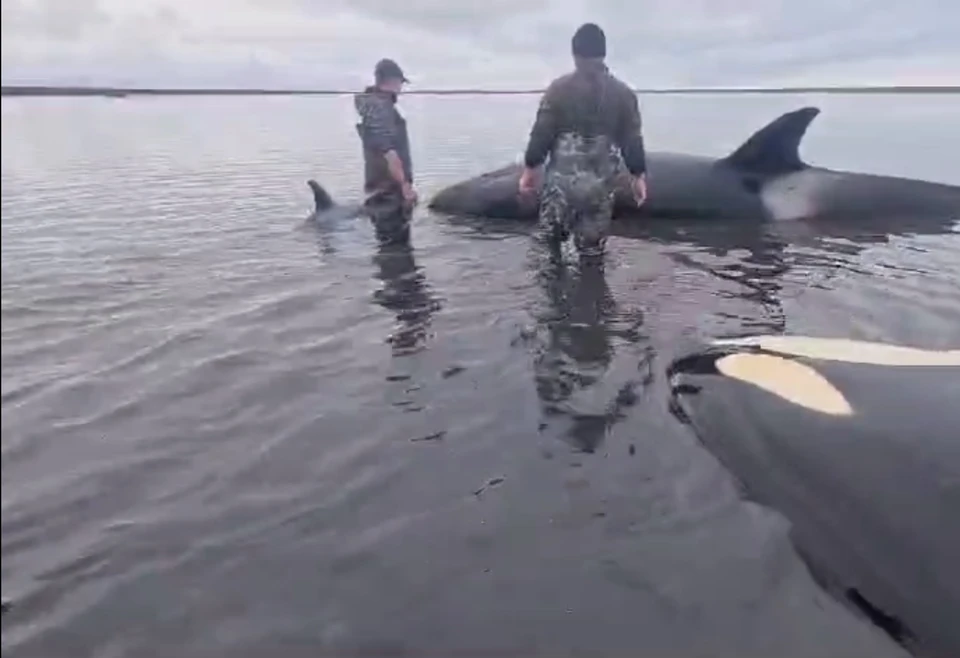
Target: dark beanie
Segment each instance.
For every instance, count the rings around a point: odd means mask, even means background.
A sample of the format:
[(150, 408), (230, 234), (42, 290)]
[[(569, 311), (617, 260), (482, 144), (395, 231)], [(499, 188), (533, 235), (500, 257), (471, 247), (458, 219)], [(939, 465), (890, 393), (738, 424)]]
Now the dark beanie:
[(585, 23), (578, 28), (572, 39), (572, 51), (573, 55), (585, 58), (604, 58), (606, 55), (606, 39), (603, 30), (597, 25), (593, 23)]

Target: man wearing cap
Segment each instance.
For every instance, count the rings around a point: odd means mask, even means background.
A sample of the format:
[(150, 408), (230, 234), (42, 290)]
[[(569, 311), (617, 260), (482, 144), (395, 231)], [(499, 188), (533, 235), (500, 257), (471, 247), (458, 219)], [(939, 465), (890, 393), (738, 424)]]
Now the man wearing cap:
[(554, 80), (542, 96), (525, 154), (525, 166), (519, 182), (520, 193), (529, 195), (534, 189), (537, 169), (549, 156), (540, 204), (540, 224), (552, 244), (557, 247), (572, 233), (580, 255), (594, 255), (602, 253), (612, 216), (615, 185), (624, 164), (632, 177), (631, 183), (638, 206), (646, 199), (646, 159), (637, 97), (629, 87), (610, 73), (605, 65), (606, 41), (603, 31), (594, 23), (585, 23), (571, 38), (575, 70)]
[(407, 79), (399, 65), (391, 59), (382, 59), (375, 65), (373, 84), (354, 96), (354, 103), (360, 119), (356, 127), (361, 140), (365, 164), (365, 176), (364, 189), (367, 194), (365, 206), (374, 224), (378, 239), (388, 242), (405, 241), (409, 238), (409, 225), (417, 196), (414, 189), (408, 133), (405, 120), (396, 109), (397, 97)]

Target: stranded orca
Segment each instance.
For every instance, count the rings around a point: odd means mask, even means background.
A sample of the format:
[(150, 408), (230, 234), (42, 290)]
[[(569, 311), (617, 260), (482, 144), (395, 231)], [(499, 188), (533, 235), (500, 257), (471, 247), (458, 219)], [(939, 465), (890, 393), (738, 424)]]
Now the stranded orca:
[[(761, 221), (820, 218), (847, 221), (899, 218), (905, 220), (929, 219), (960, 219), (960, 187), (896, 177), (838, 171), (807, 165), (799, 155), (800, 142), (819, 110), (815, 107), (805, 107), (782, 115), (747, 139), (738, 149), (724, 157), (716, 158), (669, 152), (648, 152), (649, 197), (639, 208), (626, 184), (616, 191), (615, 218), (643, 216), (686, 219), (704, 218), (734, 221)], [(539, 199), (519, 196), (517, 186), (522, 165), (512, 164), (439, 190), (428, 205), (433, 210), (455, 215), (467, 215), (516, 220), (534, 220), (538, 213)]]
[(674, 412), (693, 428), (700, 441), (728, 467), (753, 498), (782, 512), (791, 522), (798, 547), (829, 586), (851, 600), (909, 648), (912, 644), (929, 655), (960, 656), (960, 559), (960, 403), (960, 350), (934, 351), (855, 341), (779, 336), (717, 340), (673, 361), (669, 368)]

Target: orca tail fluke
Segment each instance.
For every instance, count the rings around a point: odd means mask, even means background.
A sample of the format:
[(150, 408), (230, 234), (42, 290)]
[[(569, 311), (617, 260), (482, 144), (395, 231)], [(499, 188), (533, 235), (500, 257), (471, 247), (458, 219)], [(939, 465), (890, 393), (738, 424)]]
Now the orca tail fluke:
[(334, 204), (332, 198), (329, 194), (318, 182), (313, 179), (308, 179), (307, 184), (313, 195), (315, 206), (315, 212), (322, 212), (331, 208)]

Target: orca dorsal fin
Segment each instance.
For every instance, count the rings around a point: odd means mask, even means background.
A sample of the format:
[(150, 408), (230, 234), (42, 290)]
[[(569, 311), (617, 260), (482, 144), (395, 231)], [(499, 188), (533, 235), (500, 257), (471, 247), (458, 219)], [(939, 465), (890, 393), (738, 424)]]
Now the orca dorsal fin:
[(321, 185), (311, 178), (307, 183), (312, 192), (315, 204), (315, 212), (318, 213), (323, 212), (330, 209), (334, 204), (332, 197), (329, 194)]
[(808, 106), (782, 115), (756, 132), (735, 151), (724, 159), (727, 163), (736, 168), (758, 173), (776, 174), (799, 170), (806, 167), (799, 154), (799, 145), (810, 124), (820, 111), (817, 107)]

